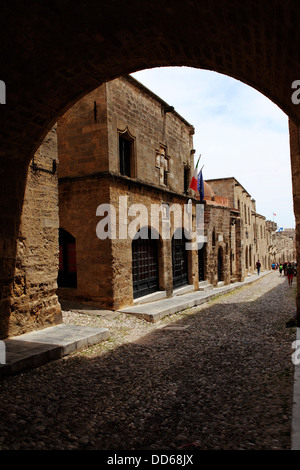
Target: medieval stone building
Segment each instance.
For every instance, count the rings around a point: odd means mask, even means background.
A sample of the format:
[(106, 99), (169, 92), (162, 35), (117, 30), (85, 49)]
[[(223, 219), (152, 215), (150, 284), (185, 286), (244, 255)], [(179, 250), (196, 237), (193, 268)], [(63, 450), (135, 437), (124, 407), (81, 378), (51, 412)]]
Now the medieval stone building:
[(271, 258), (272, 262), (282, 263), (289, 262), (296, 262), (296, 256), (295, 229), (290, 229), (286, 228), (288, 229), (283, 229), (275, 232), (273, 236), (274, 238), (272, 257)]
[[(189, 200), (197, 202), (191, 195), (189, 188), (194, 157), (193, 142), (194, 128), (161, 99), (131, 77), (123, 77), (105, 84), (83, 98), (68, 111), (58, 123), (60, 248), (59, 295), (61, 299), (93, 303), (106, 308), (115, 309), (132, 304), (133, 300), (157, 292), (168, 296), (177, 288), (188, 285), (194, 290), (198, 285), (198, 267), (197, 252), (185, 250), (185, 238), (177, 235), (183, 233), (183, 214)], [(176, 208), (181, 212), (180, 224), (175, 225), (171, 217), (170, 237), (162, 237), (162, 222), (153, 224), (152, 211), (163, 207), (167, 211)], [(109, 237), (102, 219), (109, 214), (107, 210), (111, 211), (107, 230), (111, 230)], [(136, 238), (140, 229), (153, 234), (144, 238)], [(138, 215), (140, 224), (135, 223)]]
[(234, 177), (228, 178), (212, 179), (206, 181), (215, 194), (214, 199), (218, 196), (228, 198), (228, 204), (232, 211), (231, 220), (231, 225), (235, 227), (235, 231), (231, 231), (230, 256), (230, 270), (231, 280), (243, 280), (246, 276), (255, 272), (256, 266), (256, 261), (260, 261), (262, 270), (268, 270), (271, 266), (271, 256), (270, 252), (272, 244), (271, 238), (276, 227), (262, 215), (256, 212), (256, 202), (242, 185), (234, 178)]
[[(160, 98), (129, 75), (104, 84), (74, 105), (58, 123), (60, 246), (60, 265), (58, 281), (60, 299), (84, 303), (91, 302), (105, 308), (117, 309), (131, 304), (141, 298), (149, 299), (172, 295), (182, 288), (192, 290), (199, 288), (199, 282), (206, 281), (215, 286), (242, 280), (255, 271), (256, 260), (261, 259), (262, 270), (270, 268), (265, 217), (256, 213), (255, 202), (241, 184), (233, 177), (204, 182), (204, 247), (198, 250), (185, 250), (183, 215), (188, 202), (199, 203), (189, 188), (194, 161), (193, 138), (194, 128), (171, 107)], [(150, 220), (153, 206), (171, 210), (175, 207), (181, 211), (181, 223), (171, 222), (169, 238), (165, 239), (162, 233), (162, 220), (157, 224)], [(146, 230), (146, 239), (138, 237), (140, 229)], [(139, 214), (139, 225), (133, 220)], [(120, 219), (126, 215), (126, 222)]]

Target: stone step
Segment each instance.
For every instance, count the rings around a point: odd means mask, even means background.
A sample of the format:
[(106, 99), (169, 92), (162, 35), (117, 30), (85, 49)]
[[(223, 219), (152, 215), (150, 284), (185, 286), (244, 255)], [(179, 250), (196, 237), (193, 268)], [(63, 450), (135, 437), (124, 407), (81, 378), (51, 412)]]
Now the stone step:
[(194, 286), (192, 285), (186, 285), (181, 287), (180, 287), (173, 290), (173, 296), (177, 296), (186, 294), (194, 291)]
[(213, 289), (212, 283), (211, 285), (208, 281), (202, 281), (200, 282), (199, 283), (199, 289), (197, 290), (201, 291), (205, 291)]
[(52, 360), (58, 359), (77, 350), (86, 348), (92, 345), (97, 344), (107, 339), (110, 335), (109, 329), (104, 328), (100, 328), (80, 326), (68, 324), (60, 324), (51, 327), (31, 332), (4, 340), (5, 350), (5, 359), (0, 366), (0, 378), (18, 373), (24, 370), (41, 366)]
[(134, 299), (133, 304), (134, 305), (139, 305), (155, 301), (160, 300), (167, 297), (166, 291), (158, 291), (136, 299)]

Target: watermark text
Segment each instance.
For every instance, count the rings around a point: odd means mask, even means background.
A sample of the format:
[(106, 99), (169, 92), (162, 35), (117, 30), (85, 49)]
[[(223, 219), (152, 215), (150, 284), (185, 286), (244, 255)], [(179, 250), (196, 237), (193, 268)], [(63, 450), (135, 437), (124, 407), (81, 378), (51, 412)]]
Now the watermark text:
[(300, 104), (300, 80), (295, 80), (292, 84), (291, 88), (296, 90), (292, 93), (291, 97), (292, 103), (296, 105)]
[(143, 204), (133, 204), (128, 207), (128, 196), (119, 196), (119, 203), (117, 208), (112, 204), (103, 204), (99, 205), (96, 211), (96, 216), (102, 217), (96, 227), (96, 233), (98, 238), (102, 240), (109, 239), (159, 239), (160, 237), (164, 240), (173, 238), (178, 239), (186, 238), (185, 246), (186, 250), (196, 250), (202, 248), (205, 240), (204, 235), (204, 208), (203, 204), (196, 204), (194, 208), (191, 200), (186, 204), (151, 204), (150, 210)]

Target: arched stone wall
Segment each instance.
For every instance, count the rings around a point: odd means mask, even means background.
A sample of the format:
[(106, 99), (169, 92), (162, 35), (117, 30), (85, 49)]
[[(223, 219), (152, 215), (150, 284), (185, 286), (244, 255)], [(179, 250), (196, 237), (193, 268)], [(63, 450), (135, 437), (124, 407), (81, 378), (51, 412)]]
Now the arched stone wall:
[[(16, 0), (1, 6), (1, 30), (0, 55), (3, 66), (0, 79), (6, 83), (6, 104), (0, 108), (0, 159), (1, 216), (0, 237), (1, 256), (0, 275), (0, 317), (7, 319), (11, 310), (10, 294), (13, 287), (16, 264), (16, 249), (27, 174), (27, 165), (49, 130), (61, 115), (81, 97), (104, 82), (126, 73), (157, 66), (188, 66), (212, 70), (234, 77), (255, 88), (279, 106), (291, 118), (291, 140), (294, 148), (299, 143), (300, 105), (292, 101), (292, 84), (300, 78), (300, 8), (297, 0), (265, 2), (258, 0), (213, 0), (209, 2), (196, 0), (175, 1), (169, 3), (138, 0), (127, 2), (120, 0), (99, 2), (91, 0), (81, 3), (63, 0), (21, 2)], [(292, 150), (293, 187), (297, 234), (297, 250), (299, 253), (300, 195), (299, 164), (299, 151)]]

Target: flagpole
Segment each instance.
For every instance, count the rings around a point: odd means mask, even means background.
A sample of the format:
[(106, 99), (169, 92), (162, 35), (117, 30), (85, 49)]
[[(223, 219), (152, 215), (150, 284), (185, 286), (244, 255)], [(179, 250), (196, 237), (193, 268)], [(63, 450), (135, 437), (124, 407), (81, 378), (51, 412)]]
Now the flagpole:
[(196, 166), (197, 169), (200, 159), (201, 159), (201, 154), (200, 153)]

